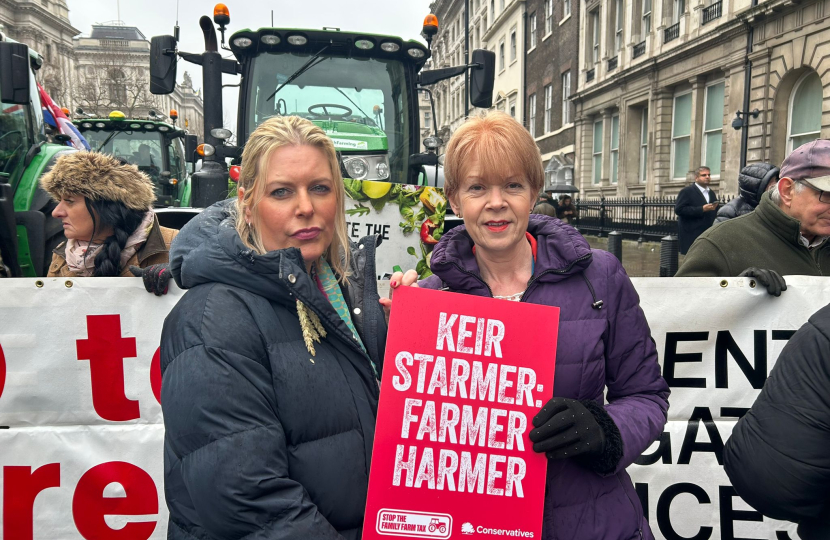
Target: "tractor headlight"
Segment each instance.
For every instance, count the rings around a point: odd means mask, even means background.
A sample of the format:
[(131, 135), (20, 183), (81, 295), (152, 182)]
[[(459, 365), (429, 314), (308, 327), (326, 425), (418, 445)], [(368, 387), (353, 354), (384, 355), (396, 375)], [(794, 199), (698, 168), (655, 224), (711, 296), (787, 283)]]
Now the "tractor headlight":
[(347, 172), (352, 179), (365, 179), (369, 171), (369, 165), (365, 159), (358, 157), (348, 158), (343, 161)]
[(389, 165), (385, 162), (381, 162), (377, 164), (376, 169), (378, 179), (387, 179), (389, 176)]

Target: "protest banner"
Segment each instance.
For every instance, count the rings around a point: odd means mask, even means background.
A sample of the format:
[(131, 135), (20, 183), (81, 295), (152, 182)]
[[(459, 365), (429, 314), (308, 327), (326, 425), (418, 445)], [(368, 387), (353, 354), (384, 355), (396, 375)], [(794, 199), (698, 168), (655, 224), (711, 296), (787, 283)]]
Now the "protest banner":
[[(163, 491), (163, 427), (159, 395), (158, 347), (163, 321), (182, 293), (172, 285), (167, 296), (148, 295), (139, 278), (0, 279), (0, 487), (4, 500), (0, 520), (0, 538), (17, 540), (122, 538), (138, 540), (166, 538), (168, 516)], [(760, 516), (736, 495), (721, 465), (721, 450), (740, 414), (752, 405), (788, 338), (815, 312), (830, 302), (830, 281), (825, 277), (787, 277), (788, 290), (776, 299), (760, 287), (750, 288), (748, 278), (637, 278), (633, 280), (655, 339), (664, 375), (672, 389), (668, 422), (663, 434), (628, 471), (637, 489), (657, 540), (692, 538), (699, 540), (796, 540), (795, 526)], [(419, 425), (412, 422), (410, 439), (414, 439)], [(474, 531), (457, 538), (482, 538)], [(417, 362), (407, 368), (416, 375)]]
[[(552, 395), (555, 364), (555, 338), (558, 334), (559, 308), (501, 301), (474, 296), (404, 287), (396, 291), (388, 335), (363, 534), (365, 540), (384, 538), (447, 538), (475, 533), (477, 538), (540, 538), (547, 458), (534, 452), (527, 436), (533, 416)], [(552, 336), (549, 347), (537, 348), (538, 335)]]

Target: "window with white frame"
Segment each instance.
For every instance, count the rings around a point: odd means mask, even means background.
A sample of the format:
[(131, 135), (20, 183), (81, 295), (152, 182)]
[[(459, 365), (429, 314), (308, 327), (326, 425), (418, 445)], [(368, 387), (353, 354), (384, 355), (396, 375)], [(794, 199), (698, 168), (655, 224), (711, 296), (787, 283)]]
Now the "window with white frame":
[(500, 12), (503, 12), (505, 8), (505, 0), (500, 0)]
[(703, 156), (702, 165), (708, 167), (712, 176), (716, 177), (720, 175), (722, 151), (722, 139), (724, 108), (724, 91), (725, 83), (721, 81), (707, 86), (705, 91), (704, 106), (705, 111), (703, 131)]
[(624, 2), (625, 0), (615, 0), (615, 52), (618, 52), (622, 49), (623, 39)]
[(495, 21), (495, 0), (491, 0), (490, 3), (490, 19), (491, 21)]
[(571, 15), (571, 1), (569, 0), (564, 0), (563, 3), (563, 19)]
[(571, 80), (570, 71), (567, 71), (561, 75), (562, 87), (562, 124), (563, 126), (571, 123), (571, 104), (569, 99), (571, 92)]
[(640, 31), (640, 38), (642, 42), (646, 37), (651, 30), (652, 2), (652, 0), (642, 0), (642, 23)]
[(424, 115), (424, 126), (422, 127), (431, 128), (431, 113), (429, 112), (425, 112)]
[(619, 114), (614, 114), (611, 119), (611, 130), (610, 153), (611, 166), (610, 177), (610, 184), (618, 184), (619, 152)]
[(528, 102), (529, 115), (528, 128), (531, 137), (535, 138), (536, 134), (535, 132), (536, 122), (536, 93), (529, 95)]
[(590, 13), (591, 32), (592, 40), (591, 42), (592, 46), (591, 59), (593, 64), (599, 63), (600, 28), (599, 19), (599, 8)]
[(601, 184), (602, 162), (602, 147), (603, 143), (602, 139), (603, 135), (603, 121), (601, 119), (594, 122), (593, 126), (593, 130), (592, 177), (592, 184), (597, 185)]
[(516, 102), (515, 98), (514, 98), (510, 100), (508, 109), (511, 117), (516, 118)]
[(688, 91), (687, 93), (675, 96), (673, 107), (671, 152), (672, 158), (672, 179), (684, 179), (689, 171), (689, 164), (691, 125), (692, 103), (692, 94)]
[(644, 107), (641, 114), (640, 133), (639, 171), (639, 180), (641, 183), (645, 183), (647, 179), (648, 142), (648, 109)]
[(550, 132), (552, 127), (552, 85), (546, 85), (544, 88), (545, 97), (544, 124), (544, 133)]
[(504, 39), (501, 39), (499, 43), (499, 71), (504, 70), (506, 66), (505, 59), (505, 44)]
[(515, 26), (511, 29), (510, 38), (510, 59), (511, 63), (516, 60), (517, 56), (517, 29)]
[(537, 23), (536, 14), (535, 12), (529, 16), (529, 30), (530, 34), (529, 39), (529, 48), (532, 49), (537, 46)]
[(822, 85), (819, 76), (814, 72), (810, 72), (797, 81), (791, 94), (788, 114), (787, 155), (800, 146), (816, 139), (820, 136), (822, 108)]
[(545, 0), (545, 34), (547, 35), (552, 33), (553, 27), (553, 0)]

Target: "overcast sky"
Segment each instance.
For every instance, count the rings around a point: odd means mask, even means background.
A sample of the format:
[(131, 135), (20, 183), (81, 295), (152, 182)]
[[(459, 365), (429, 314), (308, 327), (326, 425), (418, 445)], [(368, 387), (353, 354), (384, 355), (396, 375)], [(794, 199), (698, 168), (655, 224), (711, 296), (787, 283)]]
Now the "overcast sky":
[[(337, 27), (344, 31), (357, 31), (393, 35), (406, 39), (423, 40), (420, 35), (424, 18), (429, 12), (430, 0), (303, 0), (299, 1), (277, 0), (232, 0), (224, 2), (229, 8), (231, 20), (226, 38), (236, 31), (247, 28), (254, 29), (271, 26), (271, 10), (275, 27), (308, 28)], [(177, 0), (120, 0), (120, 18), (126, 25), (135, 26), (149, 39), (154, 35), (172, 34), (176, 18)], [(179, 50), (196, 53), (204, 51), (204, 42), (197, 20), (203, 15), (211, 16), (216, 2), (200, 0), (179, 0), (178, 17), (180, 29)], [(90, 34), (92, 25), (119, 19), (119, 0), (68, 0), (70, 23), (84, 34)], [(226, 122), (232, 130), (236, 130), (236, 89), (225, 89), (223, 100)], [(184, 70), (189, 71), (196, 89), (201, 87), (201, 67), (179, 60), (178, 78), (181, 82)], [(237, 78), (225, 75), (225, 84), (233, 83)]]

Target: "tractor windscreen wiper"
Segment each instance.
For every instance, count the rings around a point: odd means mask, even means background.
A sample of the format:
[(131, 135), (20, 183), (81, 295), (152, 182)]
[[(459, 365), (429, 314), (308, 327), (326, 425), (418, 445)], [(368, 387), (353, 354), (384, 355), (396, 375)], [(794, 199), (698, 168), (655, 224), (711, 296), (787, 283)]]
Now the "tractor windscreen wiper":
[(281, 89), (292, 82), (306, 71), (317, 65), (328, 58), (319, 59), (320, 55), (326, 51), (331, 45), (327, 45), (314, 55), (302, 66), (296, 71), (267, 98), (266, 102), (271, 100)]

